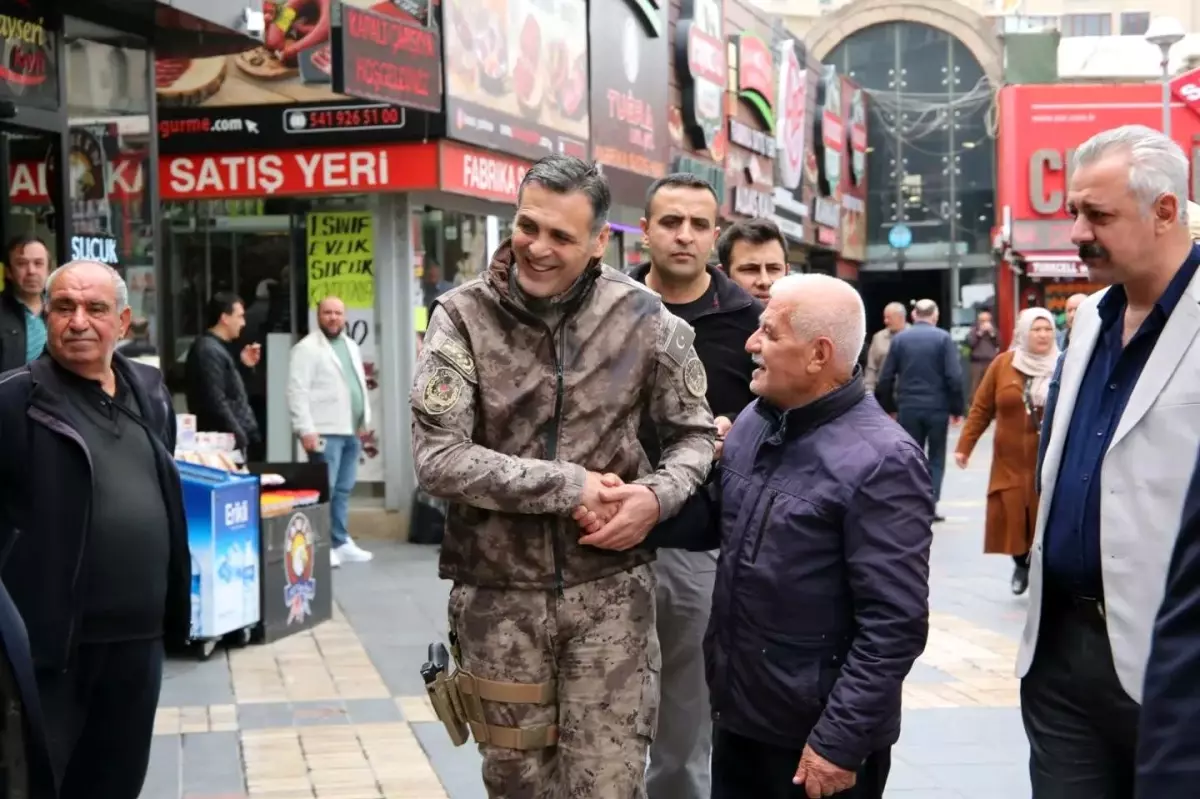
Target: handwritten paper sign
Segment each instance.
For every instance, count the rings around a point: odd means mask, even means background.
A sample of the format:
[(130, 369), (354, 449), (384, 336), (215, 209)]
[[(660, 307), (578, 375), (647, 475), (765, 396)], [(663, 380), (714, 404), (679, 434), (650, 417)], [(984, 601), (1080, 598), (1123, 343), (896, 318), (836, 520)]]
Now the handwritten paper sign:
[(374, 266), (372, 214), (368, 212), (319, 212), (307, 214), (306, 231), (309, 308), (315, 308), (322, 299), (331, 296), (339, 297), (348, 309), (374, 309)]

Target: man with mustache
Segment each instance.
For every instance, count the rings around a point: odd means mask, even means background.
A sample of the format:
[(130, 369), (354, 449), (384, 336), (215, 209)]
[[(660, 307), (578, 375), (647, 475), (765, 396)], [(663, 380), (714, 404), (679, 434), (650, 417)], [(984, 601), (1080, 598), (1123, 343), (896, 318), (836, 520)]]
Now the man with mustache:
[[(636, 799), (645, 795), (645, 761), (657, 720), (661, 658), (655, 628), (655, 583), (650, 552), (633, 549), (658, 521), (672, 517), (705, 478), (713, 461), (716, 429), (706, 400), (707, 376), (693, 344), (697, 334), (644, 285), (599, 262), (608, 244), (610, 194), (606, 180), (591, 163), (557, 154), (535, 162), (521, 181), (512, 237), (500, 245), (486, 274), (435, 298), (412, 392), (413, 452), (420, 488), (449, 501), (439, 575), (454, 582), (449, 602), (450, 640), (460, 674), (456, 682), (482, 754), (484, 786), (492, 799), (542, 796)], [(607, 520), (597, 535), (615, 552), (582, 545), (571, 513), (583, 503)], [(661, 458), (653, 469), (635, 436), (644, 414), (649, 416), (661, 442)], [(599, 502), (602, 475), (610, 473), (631, 484), (620, 503)]]
[(163, 667), (164, 642), (181, 644), (189, 633), (191, 564), (179, 477), (174, 464), (175, 415), (160, 372), (114, 352), (130, 318), (127, 287), (115, 269), (99, 263), (76, 261), (59, 268), (47, 278), (47, 354), (0, 378), (0, 440), (5, 443), (0, 465), (0, 547), (3, 581), (26, 625), (45, 722), (46, 736), (62, 799), (138, 799), (146, 773)]
[[(1189, 473), (1178, 465), (1195, 462), (1200, 445), (1200, 418), (1193, 399), (1200, 393), (1197, 338), (1200, 334), (1200, 250), (1190, 241), (1185, 204), (1189, 188), (1189, 159), (1179, 146), (1156, 130), (1134, 124), (1099, 133), (1076, 149), (1067, 194), (1074, 243), (1093, 280), (1111, 285), (1079, 304), (1068, 348), (1052, 381), (1042, 431), (1041, 498), (1030, 565), (1029, 612), (1018, 657), (1023, 719), (1030, 746), (1030, 771), (1034, 799), (1127, 799), (1133, 795), (1138, 747), (1148, 786), (1195, 768), (1193, 737), (1178, 722), (1196, 712), (1195, 671), (1180, 667), (1174, 655), (1180, 645), (1195, 649), (1196, 631), (1169, 630), (1151, 647), (1152, 631), (1169, 575), (1169, 566), (1188, 496)], [(1155, 790), (1142, 794), (1157, 799), (1196, 795), (1194, 777), (1183, 793)], [(1172, 614), (1170, 600), (1162, 608), (1163, 619)]]
[[(680, 173), (661, 178), (649, 188), (642, 226), (650, 263), (635, 270), (632, 276), (659, 294), (666, 308), (696, 329), (696, 352), (708, 376), (706, 398), (717, 417), (718, 435), (723, 436), (731, 422), (754, 397), (749, 388), (753, 364), (744, 344), (756, 328), (762, 306), (718, 268), (705, 266), (717, 236), (718, 196), (711, 185), (696, 176)], [(653, 565), (657, 581), (657, 630), (662, 652), (662, 697), (655, 740), (651, 747), (647, 787), (648, 799), (708, 799), (710, 791), (711, 715), (703, 665), (702, 638), (709, 618), (717, 553), (664, 550)], [(728, 270), (731, 248), (750, 261), (767, 249), (766, 261), (782, 260), (782, 252), (771, 254), (769, 246), (756, 243), (761, 227), (738, 221), (721, 239), (722, 260)], [(657, 464), (662, 450), (658, 430), (648, 417), (644, 417), (639, 438), (652, 466)], [(723, 442), (717, 440), (718, 457)]]

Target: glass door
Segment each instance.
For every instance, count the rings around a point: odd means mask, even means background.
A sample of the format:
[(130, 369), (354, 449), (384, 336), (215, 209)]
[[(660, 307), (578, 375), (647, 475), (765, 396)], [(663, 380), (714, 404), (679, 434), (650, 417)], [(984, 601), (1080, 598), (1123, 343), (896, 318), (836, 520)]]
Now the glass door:
[(0, 193), (0, 242), (4, 243), (4, 251), (0, 255), (0, 262), (8, 262), (7, 243), (19, 236), (33, 236), (42, 240), (48, 249), (53, 264), (63, 263), (71, 257), (67, 247), (67, 234), (63, 200), (65, 183), (62, 179), (62, 137), (57, 133), (49, 133), (0, 123), (0, 176), (4, 177), (6, 190)]

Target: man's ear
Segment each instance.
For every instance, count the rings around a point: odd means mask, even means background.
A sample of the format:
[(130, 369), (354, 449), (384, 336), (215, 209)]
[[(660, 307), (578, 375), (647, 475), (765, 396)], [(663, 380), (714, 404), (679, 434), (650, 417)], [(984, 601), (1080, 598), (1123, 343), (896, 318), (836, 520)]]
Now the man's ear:
[[(611, 226), (606, 222), (596, 238), (593, 247), (591, 257), (602, 259), (606, 251), (611, 234)], [(615, 268), (620, 268), (622, 264), (614, 264)]]

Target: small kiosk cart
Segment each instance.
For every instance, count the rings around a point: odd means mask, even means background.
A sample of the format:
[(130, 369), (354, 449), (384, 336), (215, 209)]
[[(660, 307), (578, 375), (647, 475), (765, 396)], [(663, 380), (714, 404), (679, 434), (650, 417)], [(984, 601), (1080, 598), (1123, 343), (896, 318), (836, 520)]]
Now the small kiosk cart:
[(260, 514), (259, 481), (257, 475), (244, 475), (190, 463), (178, 462), (187, 517), (192, 569), (191, 603), (192, 607), (191, 638), (204, 660), (211, 655), (218, 641), (228, 636), (241, 645), (247, 643), (260, 620)]

